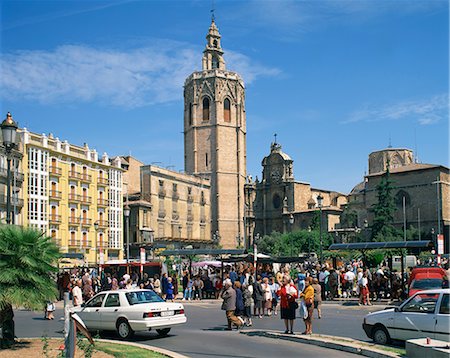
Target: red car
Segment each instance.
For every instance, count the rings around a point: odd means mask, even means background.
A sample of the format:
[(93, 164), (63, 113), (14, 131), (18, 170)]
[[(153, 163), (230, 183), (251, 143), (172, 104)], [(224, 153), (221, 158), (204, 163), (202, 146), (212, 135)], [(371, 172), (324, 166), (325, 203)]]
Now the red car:
[(419, 291), (434, 289), (439, 289), (443, 288), (444, 284), (444, 279), (446, 279), (444, 270), (440, 268), (417, 268), (412, 271), (410, 278), (409, 290), (408, 295), (410, 297)]

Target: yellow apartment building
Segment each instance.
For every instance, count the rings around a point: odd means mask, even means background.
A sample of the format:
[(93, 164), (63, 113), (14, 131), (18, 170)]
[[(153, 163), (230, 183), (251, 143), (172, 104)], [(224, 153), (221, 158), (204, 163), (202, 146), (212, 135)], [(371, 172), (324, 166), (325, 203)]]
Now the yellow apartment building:
[(36, 134), (23, 129), (21, 133), (23, 184), (24, 197), (22, 219), (24, 225), (37, 228), (45, 232), (54, 239), (62, 253), (83, 253), (85, 262), (92, 264), (113, 259), (123, 259), (123, 204), (122, 181), (123, 171), (120, 166), (119, 158), (109, 159), (106, 152), (100, 159), (97, 152), (86, 144), (82, 147), (60, 140), (52, 135)]

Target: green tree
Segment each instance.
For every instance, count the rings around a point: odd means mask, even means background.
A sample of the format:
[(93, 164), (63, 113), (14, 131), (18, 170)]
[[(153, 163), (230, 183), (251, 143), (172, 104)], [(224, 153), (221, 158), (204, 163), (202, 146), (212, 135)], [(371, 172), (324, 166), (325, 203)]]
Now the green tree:
[(58, 248), (48, 237), (38, 230), (3, 224), (0, 228), (0, 326), (3, 330), (4, 346), (13, 343), (14, 337), (13, 307), (21, 307), (33, 310), (42, 310), (48, 301), (54, 300), (57, 296), (57, 289), (51, 274), (57, 271), (55, 264), (60, 255)]
[[(266, 235), (258, 242), (258, 251), (275, 256), (297, 256), (301, 253), (316, 252), (318, 255), (320, 246), (320, 234), (319, 229), (315, 230), (300, 230), (289, 233), (283, 234), (274, 231), (271, 235)], [(323, 250), (326, 250), (332, 242), (332, 235), (322, 231), (322, 236)]]
[(388, 238), (395, 238), (398, 234), (397, 230), (393, 226), (393, 216), (396, 209), (393, 194), (393, 182), (390, 178), (389, 163), (388, 161), (386, 173), (382, 177), (380, 182), (377, 186), (377, 203), (373, 205), (372, 209), (374, 214), (374, 218), (372, 228), (372, 238), (376, 241), (388, 241)]
[(357, 221), (358, 215), (356, 211), (352, 208), (350, 203), (345, 206), (340, 218), (340, 221), (341, 227), (348, 228), (353, 228), (357, 226)]

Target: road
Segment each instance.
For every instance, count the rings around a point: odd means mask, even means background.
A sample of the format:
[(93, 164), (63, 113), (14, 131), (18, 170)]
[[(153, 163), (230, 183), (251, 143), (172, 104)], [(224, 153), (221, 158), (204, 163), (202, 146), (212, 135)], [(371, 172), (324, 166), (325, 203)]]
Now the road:
[[(226, 323), (224, 312), (220, 310), (220, 302), (216, 301), (185, 303), (186, 313), (188, 317), (188, 324), (172, 329), (168, 337), (161, 338), (154, 332), (138, 333), (133, 339), (134, 341), (167, 349), (192, 357), (202, 358), (206, 357), (225, 358), (235, 357), (248, 358), (265, 356), (276, 357), (356, 357), (348, 353), (331, 350), (311, 345), (260, 337), (251, 337), (240, 334), (236, 331), (225, 331)], [(362, 340), (368, 340), (361, 327), (362, 320), (365, 314), (384, 307), (358, 307), (333, 304), (323, 304), (323, 318), (314, 320), (314, 332), (316, 333), (350, 337)], [(15, 311), (16, 335), (21, 337), (62, 336), (63, 322), (58, 319), (62, 317), (62, 310), (57, 310), (55, 315), (56, 321), (45, 321), (41, 313), (22, 311)], [(274, 330), (284, 331), (284, 324), (278, 316), (274, 317), (255, 318), (252, 329)], [(304, 327), (302, 320), (296, 320), (294, 329), (297, 333), (303, 331)], [(112, 334), (106, 334), (105, 338), (117, 338)]]

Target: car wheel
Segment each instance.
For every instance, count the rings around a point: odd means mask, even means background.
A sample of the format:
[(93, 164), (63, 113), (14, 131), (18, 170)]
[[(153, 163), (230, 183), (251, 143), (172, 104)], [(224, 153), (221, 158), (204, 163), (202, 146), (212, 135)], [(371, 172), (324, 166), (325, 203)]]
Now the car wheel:
[(156, 329), (156, 330), (158, 334), (158, 335), (163, 336), (165, 336), (170, 332), (171, 328), (165, 328), (163, 329)]
[(372, 337), (373, 335), (373, 341), (378, 344), (384, 345), (390, 343), (391, 340), (389, 334), (384, 326), (379, 325), (374, 327)]
[(117, 328), (117, 333), (121, 339), (128, 339), (132, 337), (134, 333), (127, 320), (125, 319), (119, 319), (116, 326)]

